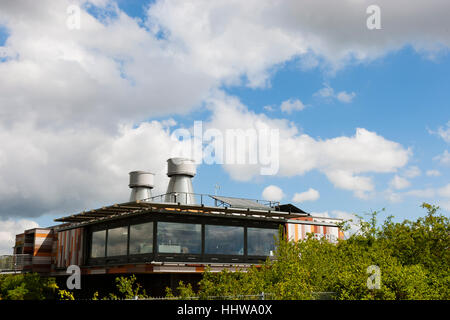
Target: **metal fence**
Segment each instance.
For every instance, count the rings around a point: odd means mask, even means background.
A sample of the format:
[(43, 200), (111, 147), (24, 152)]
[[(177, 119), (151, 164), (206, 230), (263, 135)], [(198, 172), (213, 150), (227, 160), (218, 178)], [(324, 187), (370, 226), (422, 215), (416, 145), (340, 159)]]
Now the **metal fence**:
[[(195, 199), (196, 204), (200, 205), (209, 206), (225, 206), (227, 205), (223, 202), (214, 198), (215, 196), (208, 194), (193, 193), (183, 192), (171, 192), (169, 193), (161, 194), (149, 198), (144, 200), (151, 202), (165, 202), (167, 197), (171, 198), (170, 202), (173, 202), (183, 204), (188, 204), (188, 200)], [(275, 207), (280, 205), (280, 202), (276, 201), (263, 200), (257, 199), (246, 199), (242, 198), (243, 200), (249, 200), (262, 205), (269, 207)], [(232, 199), (241, 199), (241, 198), (227, 197), (225, 198)]]

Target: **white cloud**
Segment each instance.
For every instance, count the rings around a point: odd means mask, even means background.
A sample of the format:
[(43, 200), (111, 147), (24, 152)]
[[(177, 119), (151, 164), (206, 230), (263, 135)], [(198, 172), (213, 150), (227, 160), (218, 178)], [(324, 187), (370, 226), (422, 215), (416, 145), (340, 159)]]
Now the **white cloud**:
[[(434, 43), (449, 44), (449, 35), (442, 26), (448, 26), (448, 0), (413, 4), (405, 0), (382, 2), (383, 11), (390, 13), (383, 18), (383, 27), (391, 32), (375, 33), (365, 29), (365, 4), (352, 1), (330, 1), (325, 4), (308, 1), (268, 2), (261, 6), (261, 1), (157, 1), (149, 7), (148, 15), (141, 24), (113, 5), (107, 8), (114, 15), (97, 19), (82, 9), (81, 30), (70, 30), (66, 27), (68, 0), (53, 0), (29, 1), (0, 1), (0, 23), (8, 29), (9, 35), (3, 48), (0, 66), (0, 135), (2, 143), (0, 151), (0, 187), (1, 213), (36, 216), (46, 212), (60, 212), (129, 197), (126, 188), (128, 170), (143, 169), (162, 172), (171, 144), (163, 123), (141, 123), (144, 119), (175, 113), (184, 114), (205, 102), (215, 105), (210, 125), (218, 128), (264, 126), (280, 129), (280, 175), (293, 176), (316, 170), (323, 172), (336, 187), (352, 190), (357, 196), (364, 196), (374, 188), (370, 173), (394, 172), (408, 163), (410, 152), (400, 145), (364, 128), (357, 128), (354, 135), (321, 140), (299, 132), (298, 128), (285, 119), (273, 119), (249, 111), (231, 98), (211, 99), (210, 92), (223, 85), (267, 86), (273, 71), (285, 62), (297, 58), (310, 68), (318, 67), (337, 69), (353, 62), (369, 61), (411, 43), (416, 50), (435, 49)], [(260, 173), (257, 166), (224, 166), (232, 177), (241, 180), (250, 179)], [(97, 0), (96, 5), (107, 6), (108, 0)], [(329, 95), (338, 96), (333, 90)], [(404, 7), (410, 8), (405, 15)]]
[[(436, 44), (440, 44), (445, 48), (450, 42), (445, 26), (449, 26), (447, 14), (450, 4), (443, 0), (432, 0), (424, 4), (400, 0), (395, 2), (384, 0), (380, 4), (383, 9), (383, 29), (390, 32), (370, 32), (365, 26), (365, 3), (348, 0), (338, 2), (330, 0), (320, 4), (305, 0), (285, 2), (271, 1), (262, 5), (258, 0), (240, 1), (154, 1), (141, 22), (128, 16), (108, 0), (85, 1), (53, 0), (29, 1), (0, 1), (0, 21), (10, 32), (3, 51), (8, 58), (0, 64), (0, 105), (9, 107), (2, 110), (2, 123), (7, 124), (28, 118), (48, 127), (63, 127), (89, 124), (114, 130), (118, 122), (131, 122), (172, 113), (185, 113), (200, 105), (205, 95), (222, 84), (245, 84), (252, 87), (267, 86), (271, 75), (284, 62), (297, 58), (308, 66), (323, 65), (335, 70), (355, 61), (369, 61), (409, 44), (421, 52), (436, 49)], [(97, 19), (82, 9), (80, 30), (70, 30), (66, 27), (68, 6), (74, 3), (93, 3), (106, 8), (110, 15), (100, 12), (101, 19)], [(342, 91), (336, 95), (347, 103), (355, 94)]]
[(433, 160), (437, 161), (442, 165), (446, 166), (450, 166), (450, 154), (447, 149), (443, 152), (444, 153), (433, 158)]
[(394, 203), (398, 203), (403, 201), (403, 197), (401, 193), (395, 192), (390, 189), (387, 189), (387, 190), (383, 192), (384, 196), (389, 202)]
[(428, 199), (432, 199), (433, 201), (444, 202), (448, 201), (450, 198), (450, 184), (448, 184), (442, 187), (431, 187), (423, 189), (416, 189), (401, 193), (399, 196), (408, 196), (417, 198), (425, 200)]
[[(157, 174), (154, 195), (164, 193), (167, 183), (165, 173), (166, 159), (170, 157), (177, 143), (170, 139), (170, 127), (176, 123), (170, 119), (166, 121), (143, 122), (137, 126), (122, 125), (113, 134), (95, 127), (86, 127), (81, 130), (70, 128), (46, 130), (39, 129), (34, 121), (26, 121), (6, 127), (0, 127), (0, 140), (3, 141), (0, 154), (0, 198), (2, 202), (0, 214), (34, 217), (47, 213), (57, 213), (81, 210), (127, 200), (129, 195), (128, 184), (128, 172), (134, 170), (148, 170)], [(369, 172), (391, 172), (407, 163), (410, 153), (400, 145), (364, 129), (357, 129), (355, 136), (321, 140), (317, 140), (305, 134), (299, 134), (296, 127), (284, 119), (274, 119), (250, 111), (235, 98), (218, 93), (208, 98), (208, 106), (212, 112), (211, 121), (204, 121), (204, 129), (216, 128), (222, 131), (235, 128), (245, 129), (251, 127), (257, 128), (266, 127), (278, 129), (280, 133), (279, 159), (280, 163), (279, 176), (297, 176), (312, 170), (318, 170), (324, 173), (336, 187), (352, 191), (359, 197), (364, 197), (366, 192), (374, 190), (371, 178), (360, 175)], [(260, 175), (260, 165), (224, 165), (225, 170), (236, 180), (248, 180)]]
[(416, 189), (405, 192), (403, 194), (407, 196), (411, 196), (419, 198), (431, 198), (435, 197), (436, 193), (436, 190), (433, 188), (428, 188), (424, 189)]
[(9, 255), (13, 253), (13, 249), (12, 249), (15, 244), (15, 235), (22, 233), (26, 230), (39, 227), (37, 223), (31, 220), (24, 219), (14, 220), (10, 218), (4, 220), (0, 220), (0, 255)]
[(263, 107), (263, 109), (269, 112), (271, 112), (275, 111), (275, 108), (274, 107), (270, 105), (267, 105)]
[(334, 89), (332, 88), (327, 84), (325, 84), (325, 86), (317, 91), (314, 95), (323, 98), (332, 98), (335, 96)]
[(312, 188), (310, 188), (306, 191), (301, 193), (295, 193), (292, 199), (293, 202), (300, 203), (307, 201), (315, 201), (319, 199), (320, 197), (320, 195), (318, 191)]
[(439, 126), (438, 132), (437, 132), (442, 139), (448, 143), (450, 143), (450, 121), (448, 121), (446, 125), (446, 128), (440, 127)]
[(400, 190), (398, 189), (403, 189), (409, 187), (411, 184), (408, 180), (397, 175), (395, 175), (393, 179), (390, 182), (390, 186), (395, 189)]
[(307, 66), (317, 66), (317, 57), (321, 58), (336, 69), (351, 61), (371, 60), (409, 44), (418, 51), (431, 52), (435, 51), (438, 43), (445, 48), (450, 42), (450, 36), (445, 31), (449, 24), (446, 13), (449, 9), (449, 4), (444, 0), (432, 0), (426, 3), (399, 0), (394, 3), (388, 0), (383, 0), (376, 2), (382, 9), (382, 32), (373, 32), (366, 28), (366, 9), (368, 4), (363, 1), (344, 0), (337, 2), (332, 0), (317, 2), (304, 0), (300, 1), (270, 1), (262, 5), (258, 0), (240, 1), (196, 1), (158, 1), (150, 9), (152, 26), (164, 28), (169, 33), (170, 39), (183, 45), (185, 50), (202, 56), (206, 66), (218, 73), (229, 73), (231, 68), (237, 69), (244, 68), (249, 69), (250, 82), (257, 84), (264, 80), (264, 75), (256, 76), (255, 72), (269, 62), (275, 64), (293, 55), (305, 56)]
[(450, 183), (448, 184), (447, 185), (443, 187), (438, 189), (437, 193), (441, 196), (446, 198), (450, 198)]
[[(250, 128), (270, 128), (279, 130), (279, 176), (293, 176), (302, 175), (312, 170), (318, 170), (325, 174), (336, 187), (352, 191), (360, 198), (367, 198), (370, 192), (374, 190), (372, 177), (361, 175), (367, 173), (384, 173), (393, 172), (406, 165), (411, 154), (410, 150), (404, 148), (398, 143), (387, 140), (375, 133), (362, 128), (357, 128), (355, 135), (350, 137), (344, 136), (324, 140), (316, 139), (304, 133), (300, 134), (296, 126), (285, 119), (272, 119), (263, 114), (258, 114), (247, 109), (238, 99), (221, 94), (215, 94), (208, 99), (208, 106), (213, 112), (211, 120), (205, 127), (215, 128), (224, 131), (228, 129), (239, 128), (244, 130)], [(245, 181), (249, 180), (260, 174), (260, 165), (224, 165), (225, 170), (235, 179)]]
[(346, 103), (350, 103), (356, 95), (354, 92), (348, 93), (344, 91), (340, 92), (339, 92), (336, 97), (339, 101)]
[(286, 113), (290, 114), (294, 111), (300, 111), (304, 109), (306, 107), (300, 100), (296, 99), (295, 100), (289, 99), (290, 100), (283, 101), (280, 107), (281, 111)]
[(434, 176), (434, 177), (442, 175), (441, 174), (441, 172), (437, 170), (427, 170), (426, 173), (427, 176)]
[(410, 166), (404, 170), (403, 175), (407, 178), (413, 178), (417, 177), (421, 175), (421, 170), (416, 166)]
[(282, 189), (277, 186), (273, 185), (270, 185), (265, 188), (262, 193), (262, 196), (264, 200), (273, 201), (280, 201), (283, 199), (284, 195)]
[(355, 196), (361, 199), (367, 199), (369, 196), (368, 192), (374, 191), (374, 186), (371, 177), (356, 176), (349, 171), (341, 170), (332, 170), (326, 173), (328, 178), (336, 187), (347, 190), (354, 191)]
[(445, 142), (450, 143), (450, 122), (449, 120), (446, 124), (446, 127), (439, 127), (437, 131), (429, 130), (427, 131), (431, 134), (433, 134), (437, 135), (442, 138)]
[(26, 123), (7, 130), (0, 127), (0, 136), (3, 154), (7, 155), (0, 166), (0, 198), (2, 203), (0, 215), (19, 216), (38, 216), (48, 213), (59, 213), (87, 209), (107, 204), (127, 201), (129, 196), (128, 181), (128, 172), (135, 170), (147, 170), (156, 173), (154, 195), (164, 193), (167, 185), (166, 168), (166, 161), (178, 145), (183, 145), (172, 140), (168, 129), (158, 121), (142, 123), (136, 127), (122, 125), (114, 137), (96, 128), (87, 128), (82, 131), (63, 129), (56, 132), (35, 130), (34, 124)]
[(341, 102), (346, 103), (351, 103), (357, 94), (353, 92), (349, 93), (345, 91), (341, 91), (335, 94), (335, 90), (327, 84), (325, 83), (323, 88), (319, 89), (315, 94), (314, 92), (314, 96), (322, 98), (328, 101), (331, 101), (335, 99)]

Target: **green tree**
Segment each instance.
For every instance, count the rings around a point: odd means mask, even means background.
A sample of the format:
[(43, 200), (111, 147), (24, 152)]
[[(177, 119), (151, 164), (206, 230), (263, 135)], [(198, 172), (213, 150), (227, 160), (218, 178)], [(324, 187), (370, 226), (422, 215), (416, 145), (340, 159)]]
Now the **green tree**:
[[(359, 224), (359, 231), (345, 240), (340, 240), (335, 244), (309, 236), (306, 240), (295, 243), (285, 239), (281, 233), (278, 238), (275, 259), (268, 259), (259, 267), (254, 266), (245, 272), (224, 270), (218, 273), (213, 273), (207, 270), (199, 284), (198, 296), (202, 299), (208, 299), (216, 297), (240, 299), (266, 293), (273, 299), (315, 299), (321, 296), (316, 293), (333, 292), (332, 298), (341, 300), (382, 299), (449, 299), (450, 278), (449, 265), (449, 236), (450, 232), (448, 218), (438, 214), (439, 207), (424, 203), (422, 207), (427, 210), (427, 215), (414, 221), (406, 220), (400, 223), (394, 223), (392, 216), (379, 226), (377, 222), (378, 211), (371, 212), (368, 222), (360, 217)], [(368, 273), (370, 266), (379, 270), (379, 287), (374, 288), (367, 283), (372, 280), (372, 274)], [(192, 289), (180, 283), (179, 289), (194, 296)], [(349, 226), (345, 221), (341, 227)]]
[(58, 288), (54, 278), (49, 278), (41, 277), (36, 273), (26, 273), (22, 274), (8, 274), (0, 275), (0, 298), (8, 300), (42, 300), (47, 298), (53, 298), (55, 293)]

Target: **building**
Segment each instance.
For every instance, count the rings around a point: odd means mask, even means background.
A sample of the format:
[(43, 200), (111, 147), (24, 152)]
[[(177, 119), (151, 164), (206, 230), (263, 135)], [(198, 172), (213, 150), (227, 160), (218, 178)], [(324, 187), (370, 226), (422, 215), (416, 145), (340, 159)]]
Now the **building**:
[(291, 204), (193, 193), (192, 179), (196, 174), (194, 162), (183, 158), (168, 159), (168, 175), (170, 179), (166, 194), (152, 197), (153, 174), (141, 171), (130, 172), (130, 201), (70, 215), (56, 219), (60, 224), (51, 227), (32, 229), (16, 236), (14, 251), (17, 268), (22, 272), (34, 272), (63, 279), (67, 277), (67, 268), (71, 265), (79, 265), (86, 285), (97, 286), (102, 282), (111, 282), (111, 276), (136, 274), (141, 275), (142, 281), (151, 283), (152, 291), (161, 294), (166, 286), (174, 286), (181, 280), (195, 283), (208, 265), (212, 271), (243, 269), (259, 264), (272, 255), (275, 249), (275, 238), (280, 230), (293, 240), (298, 241), (313, 233), (315, 237), (324, 237), (333, 242), (344, 236), (336, 224), (340, 220), (313, 216)]

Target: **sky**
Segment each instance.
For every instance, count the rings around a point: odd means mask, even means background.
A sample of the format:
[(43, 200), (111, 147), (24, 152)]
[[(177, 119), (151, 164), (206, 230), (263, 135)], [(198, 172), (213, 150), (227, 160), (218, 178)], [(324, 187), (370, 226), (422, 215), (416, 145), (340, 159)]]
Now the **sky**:
[[(450, 4), (447, 0), (413, 1), (361, 0), (227, 1), (54, 0), (5, 0), (0, 2), (0, 254), (11, 254), (15, 235), (25, 229), (55, 225), (54, 218), (129, 200), (128, 171), (145, 170), (155, 173), (154, 195), (164, 193), (167, 187), (166, 160), (181, 150), (190, 150), (198, 164), (196, 176), (193, 181), (195, 192), (292, 203), (312, 214), (346, 219), (384, 209), (380, 214), (380, 221), (392, 214), (395, 221), (413, 220), (427, 213), (420, 206), (424, 201), (440, 206), (442, 215), (450, 215), (450, 21), (447, 16)], [(258, 138), (238, 151), (227, 149), (229, 132), (256, 133)], [(247, 157), (238, 165), (230, 160), (239, 153)], [(201, 132), (200, 156), (194, 137)], [(191, 140), (174, 139), (181, 134), (191, 134)], [(218, 148), (208, 155), (211, 146)], [(207, 132), (216, 138), (209, 140)]]

